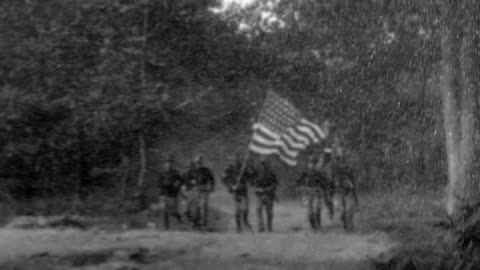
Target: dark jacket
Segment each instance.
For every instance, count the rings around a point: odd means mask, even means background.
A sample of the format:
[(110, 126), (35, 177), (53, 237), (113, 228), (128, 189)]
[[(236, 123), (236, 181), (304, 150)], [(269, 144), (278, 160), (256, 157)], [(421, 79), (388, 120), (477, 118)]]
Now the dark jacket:
[(170, 169), (170, 170), (162, 172), (159, 177), (158, 184), (160, 190), (160, 194), (163, 196), (172, 197), (176, 197), (179, 193), (181, 188), (184, 183), (184, 179), (183, 178), (178, 171), (174, 169)]
[(296, 185), (297, 187), (310, 188), (320, 188), (322, 187), (324, 183), (323, 182), (325, 181), (323, 176), (319, 173), (314, 170), (306, 170), (308, 171), (302, 173), (299, 179), (297, 180)]
[(215, 182), (213, 174), (209, 168), (202, 166), (203, 167), (196, 168), (187, 173), (187, 190), (189, 186), (190, 188), (195, 187), (199, 189), (199, 191), (213, 192), (215, 188)]
[(258, 170), (258, 173), (256, 177), (254, 182), (255, 192), (258, 195), (265, 195), (263, 194), (275, 195), (276, 189), (278, 185), (278, 181), (276, 176), (273, 171), (270, 167), (265, 165), (261, 165)]
[(190, 168), (184, 175), (185, 186), (186, 190), (191, 190), (196, 187), (197, 187), (198, 183), (197, 182), (196, 169), (194, 168)]
[(351, 167), (346, 164), (336, 164), (335, 166), (334, 173), (335, 183), (336, 187), (348, 190), (351, 190), (356, 189), (356, 185), (353, 171)]
[(240, 179), (237, 184), (237, 179), (240, 172), (242, 164), (238, 162), (239, 163), (229, 165), (226, 169), (222, 178), (222, 181), (228, 189), (230, 193), (236, 195), (243, 196), (247, 195), (248, 188), (248, 184), (252, 184), (256, 174), (255, 169), (250, 166), (246, 166)]
[(321, 176), (322, 180), (322, 188), (325, 189), (331, 189), (331, 188), (334, 184), (334, 166), (332, 160), (328, 160), (330, 161), (325, 162), (319, 170), (319, 175)]

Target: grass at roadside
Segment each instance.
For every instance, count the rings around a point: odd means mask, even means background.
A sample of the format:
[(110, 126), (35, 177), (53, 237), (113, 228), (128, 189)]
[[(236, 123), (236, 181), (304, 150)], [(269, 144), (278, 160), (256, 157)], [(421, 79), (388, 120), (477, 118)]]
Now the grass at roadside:
[(448, 244), (447, 230), (434, 225), (446, 220), (446, 214), (443, 207), (442, 200), (442, 192), (424, 189), (422, 190), (404, 187), (388, 192), (377, 192), (370, 194), (363, 195), (361, 203), (361, 212), (358, 216), (358, 229), (365, 232), (370, 231), (382, 231), (387, 233), (396, 241), (400, 243), (389, 259), (396, 260), (412, 260), (418, 269), (433, 269), (433, 267), (438, 267), (445, 252), (445, 248)]

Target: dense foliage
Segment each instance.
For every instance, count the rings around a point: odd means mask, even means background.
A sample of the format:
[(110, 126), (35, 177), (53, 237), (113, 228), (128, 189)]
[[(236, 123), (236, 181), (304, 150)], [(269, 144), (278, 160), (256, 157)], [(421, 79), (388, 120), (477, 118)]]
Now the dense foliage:
[[(99, 185), (112, 186), (118, 182), (109, 182), (91, 171), (97, 168), (115, 168), (125, 155), (135, 161), (143, 140), (148, 150), (161, 145), (167, 137), (190, 141), (213, 134), (248, 134), (250, 121), (260, 107), (264, 88), (273, 87), (303, 109), (306, 115), (315, 121), (327, 117), (336, 121), (344, 139), (354, 154), (352, 159), (362, 178), (362, 187), (388, 186), (392, 183), (423, 183), (443, 177), (444, 154), (437, 96), (435, 92), (438, 45), (434, 20), (422, 14), (424, 7), (420, 5), (402, 7), (378, 3), (387, 1), (326, 1), (280, 1), (277, 6), (266, 5), (270, 1), (261, 1), (245, 10), (231, 10), (222, 14), (210, 11), (215, 2), (190, 0), (177, 1), (157, 0), (131, 1), (58, 1), (11, 1), (0, 2), (0, 27), (2, 34), (0, 57), (1, 96), (2, 108), (0, 112), (1, 162), (0, 174), (6, 187), (16, 195), (46, 195), (59, 191), (85, 194)], [(271, 14), (282, 14), (283, 21), (266, 26), (259, 12), (266, 7)], [(249, 23), (250, 29), (238, 31), (239, 22)], [(134, 162), (129, 165), (136, 171), (139, 165)], [(135, 173), (131, 173), (130, 184), (135, 182)]]

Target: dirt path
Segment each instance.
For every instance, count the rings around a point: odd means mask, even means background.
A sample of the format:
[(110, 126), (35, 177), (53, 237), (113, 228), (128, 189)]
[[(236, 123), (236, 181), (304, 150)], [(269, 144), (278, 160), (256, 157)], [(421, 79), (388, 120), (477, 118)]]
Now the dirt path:
[[(368, 260), (387, 252), (396, 245), (383, 233), (363, 234), (346, 234), (337, 226), (338, 221), (329, 222), (325, 232), (315, 234), (306, 229), (303, 215), (304, 211), (297, 202), (283, 202), (277, 206), (275, 220), (275, 232), (263, 234), (253, 233), (238, 234), (233, 232), (233, 224), (229, 223), (227, 232), (206, 233), (179, 231), (168, 232), (155, 230), (130, 230), (122, 232), (105, 232), (93, 229), (88, 231), (66, 230), (30, 230), (0, 229), (0, 263), (34, 255), (63, 255), (87, 252), (96, 252), (115, 249), (133, 249), (141, 247), (155, 251), (159, 254), (172, 254), (155, 262), (156, 267), (162, 265), (169, 269), (215, 269), (219, 268), (236, 269), (288, 269), (300, 267), (302, 269), (321, 265), (325, 269), (368, 269)], [(231, 205), (227, 202), (228, 198), (219, 194), (213, 200), (222, 203), (222, 211), (230, 211)], [(254, 218), (251, 224), (256, 224)], [(244, 268), (246, 264), (252, 266)]]

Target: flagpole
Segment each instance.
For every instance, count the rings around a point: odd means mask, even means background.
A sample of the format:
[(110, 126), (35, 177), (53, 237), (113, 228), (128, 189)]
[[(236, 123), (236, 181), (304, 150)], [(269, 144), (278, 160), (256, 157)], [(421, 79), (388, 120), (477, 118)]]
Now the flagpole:
[[(242, 176), (243, 176), (246, 166), (249, 157), (250, 151), (248, 145), (247, 147), (247, 153), (246, 153), (243, 161), (242, 164), (240, 171), (237, 177), (235, 186), (238, 187), (239, 184)], [(250, 141), (249, 144), (250, 146)]]
[[(238, 186), (246, 168), (247, 162), (250, 154), (250, 150), (249, 148), (252, 141), (252, 136), (251, 136), (247, 146), (247, 151), (244, 158), (240, 171), (237, 177), (235, 186)], [(263, 104), (262, 106), (262, 110), (263, 109), (267, 100), (267, 98), (266, 96)], [(258, 114), (254, 122), (255, 124), (258, 120)], [(267, 91), (267, 97), (268, 95), (269, 91), (273, 91), (270, 89), (268, 90)]]

